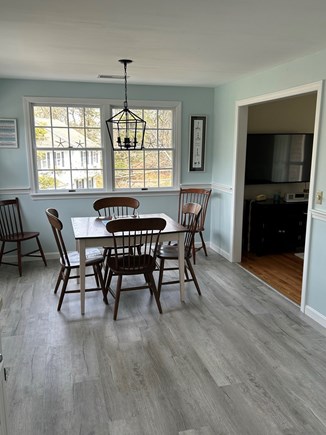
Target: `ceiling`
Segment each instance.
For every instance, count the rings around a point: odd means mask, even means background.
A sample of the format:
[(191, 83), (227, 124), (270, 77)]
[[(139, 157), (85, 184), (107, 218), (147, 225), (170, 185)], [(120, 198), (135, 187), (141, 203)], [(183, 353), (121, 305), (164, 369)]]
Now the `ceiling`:
[(117, 61), (122, 58), (133, 59), (133, 63), (128, 66), (128, 83), (161, 85), (206, 86), (212, 87), (319, 51), (326, 48), (326, 0), (121, 0), (117, 1), (101, 0), (1, 0), (0, 13), (0, 78), (15, 78), (96, 82), (118, 82), (112, 79), (99, 79), (98, 74), (123, 75), (123, 66)]

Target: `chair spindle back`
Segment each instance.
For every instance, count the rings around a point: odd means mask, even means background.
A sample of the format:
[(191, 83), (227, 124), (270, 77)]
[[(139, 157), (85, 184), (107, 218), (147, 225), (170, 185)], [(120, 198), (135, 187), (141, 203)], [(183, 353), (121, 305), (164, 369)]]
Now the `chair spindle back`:
[(8, 239), (12, 235), (23, 234), (23, 228), (18, 198), (14, 198), (16, 199), (4, 200), (0, 201), (0, 239)]
[[(153, 271), (155, 268), (156, 253), (161, 231), (165, 228), (166, 224), (165, 220), (161, 218), (140, 218), (136, 219), (121, 219), (113, 220), (107, 223), (106, 227), (108, 231), (113, 234), (114, 242), (114, 250), (113, 254), (115, 259), (115, 270), (123, 272), (126, 274), (136, 274), (144, 271)], [(123, 255), (119, 254), (119, 248), (128, 247), (128, 253)], [(141, 246), (141, 252), (137, 249)]]
[(185, 257), (191, 257), (193, 242), (202, 210), (202, 206), (199, 204), (190, 202), (183, 205), (182, 210), (183, 221), (180, 223), (188, 229), (185, 234), (185, 238), (184, 242), (185, 246)]
[(47, 217), (52, 229), (59, 253), (62, 264), (64, 264), (68, 267), (70, 267), (70, 263), (64, 240), (62, 234), (63, 224), (59, 218), (59, 214), (57, 210), (53, 208), (47, 208), (46, 213)]
[(197, 231), (203, 231), (204, 227), (207, 209), (212, 189), (188, 188), (181, 188), (179, 194), (179, 201), (178, 222), (182, 223), (183, 219), (183, 206), (188, 203), (196, 203), (201, 205), (202, 211), (199, 218), (197, 226)]
[(125, 216), (134, 214), (136, 209), (138, 209), (140, 204), (138, 200), (134, 198), (128, 197), (107, 197), (96, 200), (93, 204), (93, 208), (97, 211), (99, 216), (104, 217), (110, 217), (114, 216), (118, 217), (121, 216)]

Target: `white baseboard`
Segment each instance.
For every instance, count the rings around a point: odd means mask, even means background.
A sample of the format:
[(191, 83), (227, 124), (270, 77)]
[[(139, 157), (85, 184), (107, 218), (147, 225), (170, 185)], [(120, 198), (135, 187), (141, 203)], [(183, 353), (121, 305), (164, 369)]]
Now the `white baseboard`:
[(323, 315), (311, 307), (310, 306), (306, 306), (304, 312), (306, 315), (318, 323), (325, 328), (326, 328), (326, 316)]
[(214, 244), (210, 242), (205, 244), (208, 246), (217, 253), (224, 257), (225, 258), (229, 261), (231, 262), (231, 257), (229, 253), (221, 249), (221, 248)]

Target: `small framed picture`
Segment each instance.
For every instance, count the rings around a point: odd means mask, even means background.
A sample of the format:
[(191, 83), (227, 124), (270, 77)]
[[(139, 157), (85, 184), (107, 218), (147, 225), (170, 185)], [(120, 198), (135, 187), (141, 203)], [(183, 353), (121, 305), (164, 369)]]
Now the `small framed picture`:
[(205, 167), (205, 157), (206, 135), (206, 130), (207, 116), (190, 116), (190, 150), (189, 167), (189, 171), (204, 171)]
[(17, 126), (16, 119), (5, 119), (1, 118), (0, 121), (0, 148), (17, 148), (18, 146), (17, 133)]

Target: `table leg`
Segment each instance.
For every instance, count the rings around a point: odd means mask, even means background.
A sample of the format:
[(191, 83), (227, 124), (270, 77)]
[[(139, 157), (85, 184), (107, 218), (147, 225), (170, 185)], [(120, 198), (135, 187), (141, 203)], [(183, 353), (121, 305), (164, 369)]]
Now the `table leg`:
[[(76, 240), (76, 251), (80, 252), (79, 251), (79, 242), (80, 241)], [(77, 284), (80, 284), (80, 278), (78, 277), (76, 280)], [(80, 276), (80, 268), (76, 270), (78, 270), (78, 272), (79, 276)]]
[(184, 271), (185, 266), (184, 255), (184, 233), (179, 233), (178, 236), (178, 255), (179, 271), (180, 291), (180, 298), (181, 302), (185, 301), (185, 292)]
[(86, 248), (85, 245), (85, 241), (81, 239), (81, 240), (78, 241), (78, 248), (80, 259), (80, 271), (79, 269), (80, 275), (80, 292), (81, 310), (81, 314), (85, 314), (85, 275), (86, 271), (85, 264), (86, 260), (85, 255)]

